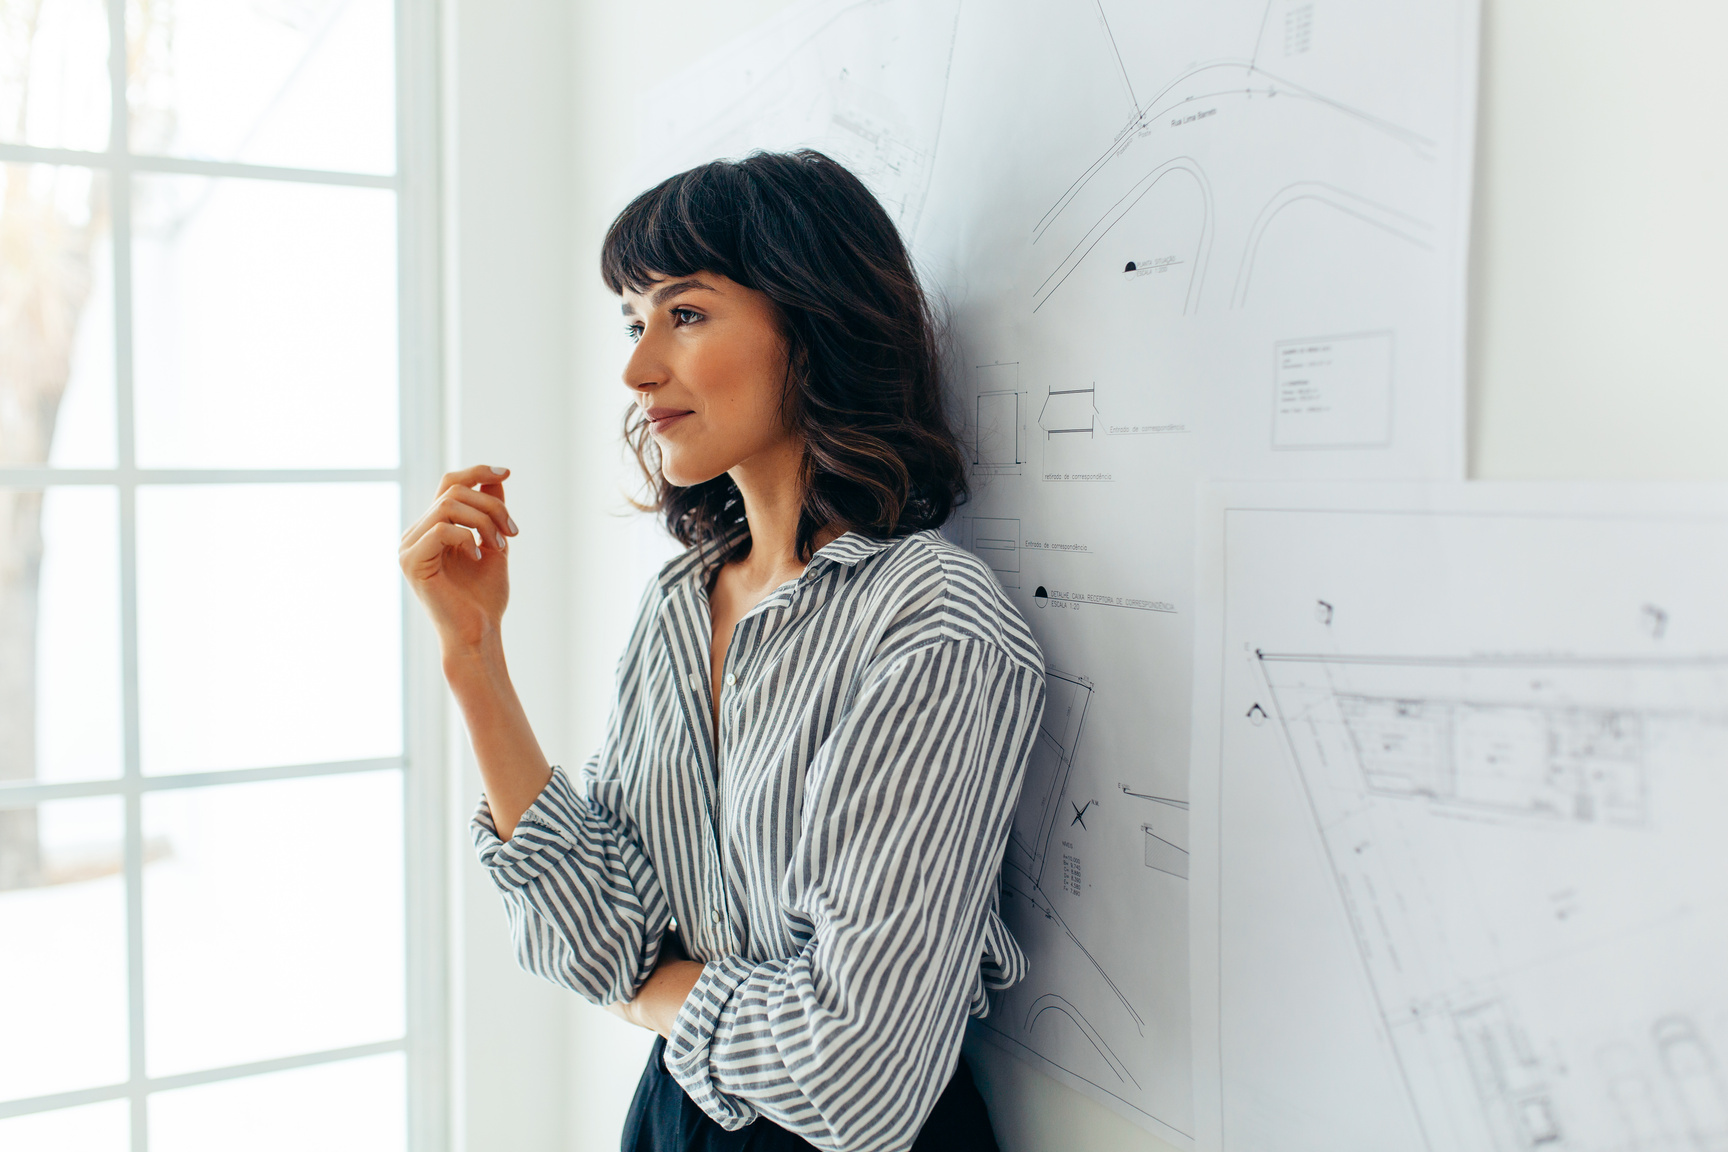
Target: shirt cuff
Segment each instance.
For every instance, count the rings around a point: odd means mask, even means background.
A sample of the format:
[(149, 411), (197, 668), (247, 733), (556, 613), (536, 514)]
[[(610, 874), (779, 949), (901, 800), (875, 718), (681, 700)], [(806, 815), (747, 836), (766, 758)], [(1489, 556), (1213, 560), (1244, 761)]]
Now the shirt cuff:
[(507, 842), (499, 838), (487, 799), (482, 795), (471, 823), (471, 831), (480, 860), (501, 888), (519, 888), (533, 881), (550, 866), (570, 853), (577, 843), (571, 834), (582, 799), (575, 785), (560, 766), (553, 766), (551, 778), (540, 794), (518, 821), (512, 836)]
[(732, 1001), (739, 986), (755, 971), (756, 966), (736, 956), (727, 956), (708, 961), (676, 1017), (663, 1057), (668, 1071), (703, 1112), (730, 1132), (752, 1123), (758, 1117), (755, 1109), (741, 1098), (718, 1090), (712, 1076), (712, 1048), (714, 1037), (733, 1008)]

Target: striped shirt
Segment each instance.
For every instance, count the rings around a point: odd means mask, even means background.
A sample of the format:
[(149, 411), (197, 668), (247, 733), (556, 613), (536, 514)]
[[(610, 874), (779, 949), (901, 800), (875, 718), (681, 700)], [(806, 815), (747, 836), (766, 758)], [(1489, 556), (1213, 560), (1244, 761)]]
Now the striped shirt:
[(1023, 975), (1026, 959), (999, 916), (997, 883), (1012, 815), (1045, 700), (1043, 658), (1025, 623), (980, 560), (928, 530), (884, 541), (848, 532), (817, 551), (801, 575), (775, 589), (738, 622), (724, 661), (717, 741), (711, 715), (709, 573), (694, 549), (671, 561), (648, 586), (617, 672), (616, 697), (601, 749), (574, 780), (561, 768), (503, 843), (483, 800), (473, 825), (479, 856), (504, 896), (521, 965), (602, 1005), (631, 997), (655, 966), (670, 927), (705, 968), (678, 1015), (664, 1056), (670, 1072), (706, 1114), (730, 1130), (764, 1116), (821, 1148), (851, 1152), (909, 1148), (954, 1068), (967, 1016), (987, 1012), (986, 988), (1007, 988)]

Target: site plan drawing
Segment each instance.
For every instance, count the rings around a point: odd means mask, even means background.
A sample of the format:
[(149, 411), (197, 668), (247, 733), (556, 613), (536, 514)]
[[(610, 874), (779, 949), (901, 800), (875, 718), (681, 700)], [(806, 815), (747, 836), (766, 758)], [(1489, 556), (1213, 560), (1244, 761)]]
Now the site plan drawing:
[(1050, 704), (1002, 876), (1005, 916), (1031, 960), (1028, 979), (996, 998), (977, 1032), (1182, 1148), (1194, 1130), (1188, 973), (1191, 858), (1188, 791), (1195, 483), (1207, 477), (1461, 479), (1463, 462), (1463, 312), (1476, 69), (1476, 0), (1396, 7), (1364, 0), (1187, 0), (1155, 6), (1116, 0), (805, 0), (668, 82), (643, 123), (635, 188), (707, 159), (809, 144), (853, 166), (899, 226), (947, 324), (949, 406), (970, 465), (971, 499), (944, 531), (984, 559), (1031, 625), (1049, 666)]
[(1195, 722), (1194, 964), (1199, 1142), (1202, 1147), (1451, 1152), (1711, 1152), (1728, 1147), (1728, 845), (1719, 828), (1728, 797), (1728, 612), (1718, 586), (1728, 563), (1728, 490), (1476, 485), (1443, 488), (1232, 485), (1213, 491), (1201, 549), (1209, 596), (1200, 633)]

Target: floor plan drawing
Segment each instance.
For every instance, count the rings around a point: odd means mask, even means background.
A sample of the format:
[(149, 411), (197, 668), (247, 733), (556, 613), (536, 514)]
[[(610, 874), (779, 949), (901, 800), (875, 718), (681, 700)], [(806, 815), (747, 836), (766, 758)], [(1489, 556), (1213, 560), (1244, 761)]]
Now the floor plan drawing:
[[(1728, 944), (1728, 844), (1717, 830), (1728, 793), (1728, 619), (1708, 575), (1728, 558), (1728, 491), (1625, 495), (1623, 511), (1595, 507), (1601, 493), (1485, 487), (1423, 494), (1400, 511), (1378, 509), (1398, 493), (1344, 494), (1291, 509), (1264, 508), (1244, 484), (1208, 552), (1223, 578), (1205, 643), (1215, 688), (1196, 701), (1195, 789), (1204, 844), (1197, 858), (1195, 956), (1197, 1047), (1205, 1055), (1203, 1147), (1256, 1148), (1272, 1130), (1294, 1133), (1289, 1145), (1474, 1152), (1674, 1152), (1728, 1148), (1728, 989), (1719, 972)], [(1327, 1049), (1336, 1077), (1385, 1094), (1364, 1107), (1364, 1090), (1307, 1089), (1301, 1063)], [(1290, 980), (1267, 964), (1312, 975), (1308, 1007), (1268, 1007)], [(1647, 625), (1650, 587), (1671, 621), (1658, 632)]]
[[(1612, 1148), (1581, 1122), (1610, 1086), (1599, 1078), (1598, 1052), (1638, 1053), (1657, 1065), (1678, 1018), (1663, 1008), (1621, 1031), (1575, 1037), (1567, 1018), (1577, 1007), (1551, 995), (1555, 983), (1580, 996), (1611, 983), (1626, 953), (1605, 939), (1652, 928), (1645, 894), (1610, 915), (1581, 884), (1521, 895), (1474, 893), (1474, 907), (1451, 912), (1463, 895), (1435, 891), (1446, 879), (1426, 873), (1420, 853), (1448, 854), (1494, 837), (1469, 827), (1589, 836), (1592, 854), (1642, 856), (1651, 830), (1651, 774), (1663, 746), (1704, 740), (1728, 755), (1728, 655), (1715, 662), (1645, 663), (1636, 672), (1652, 689), (1645, 701), (1630, 697), (1626, 667), (1575, 661), (1523, 664), (1513, 660), (1415, 662), (1257, 653), (1344, 899), (1354, 909), (1360, 948), (1430, 1147), (1482, 1146), (1510, 1152), (1538, 1148)], [(1711, 1098), (1672, 1083), (1648, 1096), (1660, 1115), (1663, 1098), (1677, 1125), (1728, 1141), (1728, 1123), (1697, 1125)], [(1697, 1053), (1688, 1066), (1714, 1068), (1713, 1048), (1693, 1024), (1687, 1034)], [(1579, 941), (1571, 920), (1588, 914), (1607, 921)], [(1410, 899), (1412, 884), (1447, 910)]]

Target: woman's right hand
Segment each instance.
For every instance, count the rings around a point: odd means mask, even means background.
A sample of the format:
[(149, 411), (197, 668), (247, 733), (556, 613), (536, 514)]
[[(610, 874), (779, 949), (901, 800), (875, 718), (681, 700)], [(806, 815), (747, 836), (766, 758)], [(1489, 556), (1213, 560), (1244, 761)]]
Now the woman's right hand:
[(432, 619), (446, 657), (477, 649), (487, 640), (496, 638), (508, 598), (507, 538), (518, 531), (505, 506), (502, 482), (510, 470), (481, 465), (444, 475), (431, 507), (401, 538), (399, 562), (406, 579)]

